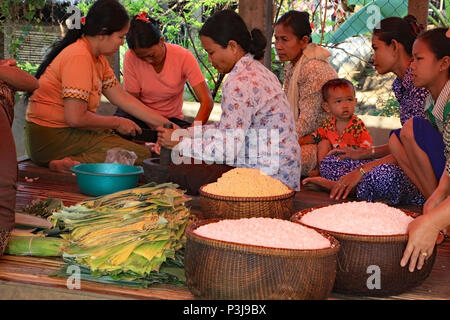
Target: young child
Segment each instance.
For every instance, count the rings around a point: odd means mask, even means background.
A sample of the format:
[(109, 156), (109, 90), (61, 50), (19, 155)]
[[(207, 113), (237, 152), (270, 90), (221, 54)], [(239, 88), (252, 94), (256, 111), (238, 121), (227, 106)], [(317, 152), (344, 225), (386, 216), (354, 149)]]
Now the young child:
[[(327, 112), (331, 114), (331, 117), (324, 121), (321, 127), (310, 135), (305, 136), (299, 139), (299, 145), (318, 143), (317, 157), (318, 159), (318, 166), (320, 169), (320, 164), (323, 158), (327, 156), (330, 150), (338, 148), (352, 148), (357, 149), (361, 148), (370, 149), (372, 146), (372, 139), (362, 120), (357, 117), (354, 113), (357, 101), (353, 84), (345, 79), (339, 78), (330, 80), (323, 85), (322, 90), (322, 94), (324, 102), (323, 107)], [(309, 176), (319, 176), (319, 170), (313, 170)]]

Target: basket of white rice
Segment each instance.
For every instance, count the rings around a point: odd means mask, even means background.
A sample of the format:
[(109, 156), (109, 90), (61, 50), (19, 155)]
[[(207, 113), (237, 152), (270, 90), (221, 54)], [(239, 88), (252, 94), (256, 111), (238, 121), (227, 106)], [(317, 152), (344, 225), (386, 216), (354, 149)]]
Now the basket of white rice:
[(214, 219), (200, 221), (188, 227), (186, 232), (187, 240), (185, 248), (185, 271), (188, 287), (195, 297), (203, 299), (326, 299), (330, 294), (334, 284), (336, 273), (337, 254), (340, 244), (331, 236), (286, 220), (267, 218), (245, 218), (243, 219)]
[(356, 295), (373, 296), (387, 296), (401, 294), (419, 285), (429, 276), (434, 263), (436, 250), (434, 250), (433, 255), (427, 259), (422, 269), (410, 273), (407, 267), (401, 267), (400, 262), (407, 244), (408, 237), (407, 232), (408, 224), (416, 217), (413, 213), (388, 206), (382, 203), (356, 202), (348, 202), (334, 205), (304, 210), (292, 216), (291, 220), (298, 223), (332, 235), (339, 241), (341, 248), (338, 255), (338, 265), (335, 285), (333, 290), (340, 293)]
[(242, 168), (235, 168), (225, 173), (215, 182), (202, 186), (199, 191), (200, 195), (200, 201), (203, 217), (206, 219), (218, 218), (223, 219), (234, 219), (256, 217), (265, 217), (285, 219), (289, 219), (293, 212), (295, 191), (285, 185), (280, 181), (267, 175), (256, 169)]

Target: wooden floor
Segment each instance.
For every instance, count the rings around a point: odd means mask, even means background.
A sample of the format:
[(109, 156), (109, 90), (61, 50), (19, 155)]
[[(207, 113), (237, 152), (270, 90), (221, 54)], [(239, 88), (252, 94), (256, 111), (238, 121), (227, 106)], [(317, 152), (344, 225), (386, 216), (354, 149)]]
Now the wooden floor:
[[(0, 260), (0, 299), (41, 299), (46, 297), (43, 293), (48, 291), (49, 286), (61, 297), (66, 295), (69, 300), (72, 296), (76, 299), (118, 299), (122, 298), (141, 299), (190, 299), (194, 298), (186, 287), (164, 286), (152, 287), (148, 289), (137, 289), (112, 285), (107, 285), (86, 281), (82, 281), (80, 290), (69, 290), (66, 283), (67, 279), (51, 277), (48, 276), (62, 266), (63, 262), (59, 259), (9, 256), (5, 255)], [(62, 199), (66, 206), (72, 205), (88, 197), (81, 194), (76, 184), (76, 177), (70, 174), (64, 174), (51, 172), (47, 169), (38, 167), (28, 161), (19, 163), (19, 179), (17, 189), (16, 211), (20, 211), (34, 199), (43, 199), (50, 197)], [(415, 288), (409, 292), (387, 299), (450, 299), (450, 243), (449, 239), (438, 247), (436, 261), (432, 272), (428, 279), (420, 286)], [(302, 190), (295, 195), (295, 209), (299, 210), (329, 204), (336, 203), (336, 201), (330, 200), (327, 193)], [(359, 297), (340, 295), (333, 293), (330, 299), (373, 299), (369, 297)], [(194, 213), (199, 210), (199, 200), (196, 196), (187, 205), (191, 207)], [(421, 207), (407, 207), (409, 210), (420, 213)], [(25, 180), (30, 178), (40, 178), (32, 182)]]

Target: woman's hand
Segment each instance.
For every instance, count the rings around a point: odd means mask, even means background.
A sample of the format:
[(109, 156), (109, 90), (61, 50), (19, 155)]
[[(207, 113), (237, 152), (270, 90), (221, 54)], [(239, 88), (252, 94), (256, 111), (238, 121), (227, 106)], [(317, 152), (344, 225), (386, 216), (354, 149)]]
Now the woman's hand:
[(17, 63), (15, 59), (11, 58), (3, 60), (0, 60), (0, 66), (15, 67), (17, 67)]
[(158, 143), (154, 143), (150, 142), (151, 143), (145, 143), (146, 147), (153, 153), (160, 155), (161, 149), (161, 145), (157, 142)]
[(339, 157), (341, 160), (344, 159), (348, 158), (356, 160), (366, 159), (368, 151), (367, 149), (356, 149), (356, 150), (352, 148), (338, 148), (330, 151), (327, 155), (327, 156), (331, 155), (335, 155)]
[(158, 139), (157, 143), (166, 148), (171, 149), (176, 146), (179, 142), (181, 137), (177, 137), (179, 138), (177, 139), (172, 140), (172, 135), (176, 129), (171, 129), (162, 127), (158, 127), (157, 129), (158, 133)]
[(126, 118), (120, 117), (116, 117), (118, 123), (115, 129), (117, 131), (122, 135), (133, 136), (133, 138), (136, 134), (136, 132), (140, 134), (141, 132), (142, 134), (142, 129), (134, 122), (133, 121)]
[(429, 216), (423, 215), (417, 218), (408, 225), (408, 243), (400, 263), (402, 267), (406, 266), (409, 260), (409, 271), (413, 273), (417, 264), (417, 269), (420, 270), (423, 266), (426, 259), (432, 255), (436, 240), (439, 234), (439, 228), (435, 226)]
[(349, 173), (341, 177), (336, 183), (333, 187), (330, 192), (330, 198), (337, 200), (341, 199), (346, 199), (352, 190), (358, 184), (362, 177), (361, 173), (357, 168)]

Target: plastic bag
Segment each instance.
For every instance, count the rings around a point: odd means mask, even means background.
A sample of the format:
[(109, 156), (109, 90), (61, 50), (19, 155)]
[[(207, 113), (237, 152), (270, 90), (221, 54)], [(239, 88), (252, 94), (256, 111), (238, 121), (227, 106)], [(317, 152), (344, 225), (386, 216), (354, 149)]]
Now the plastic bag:
[(129, 165), (134, 165), (135, 162), (137, 158), (137, 156), (134, 152), (130, 151), (118, 147), (108, 150), (107, 153), (105, 163), (115, 163)]

